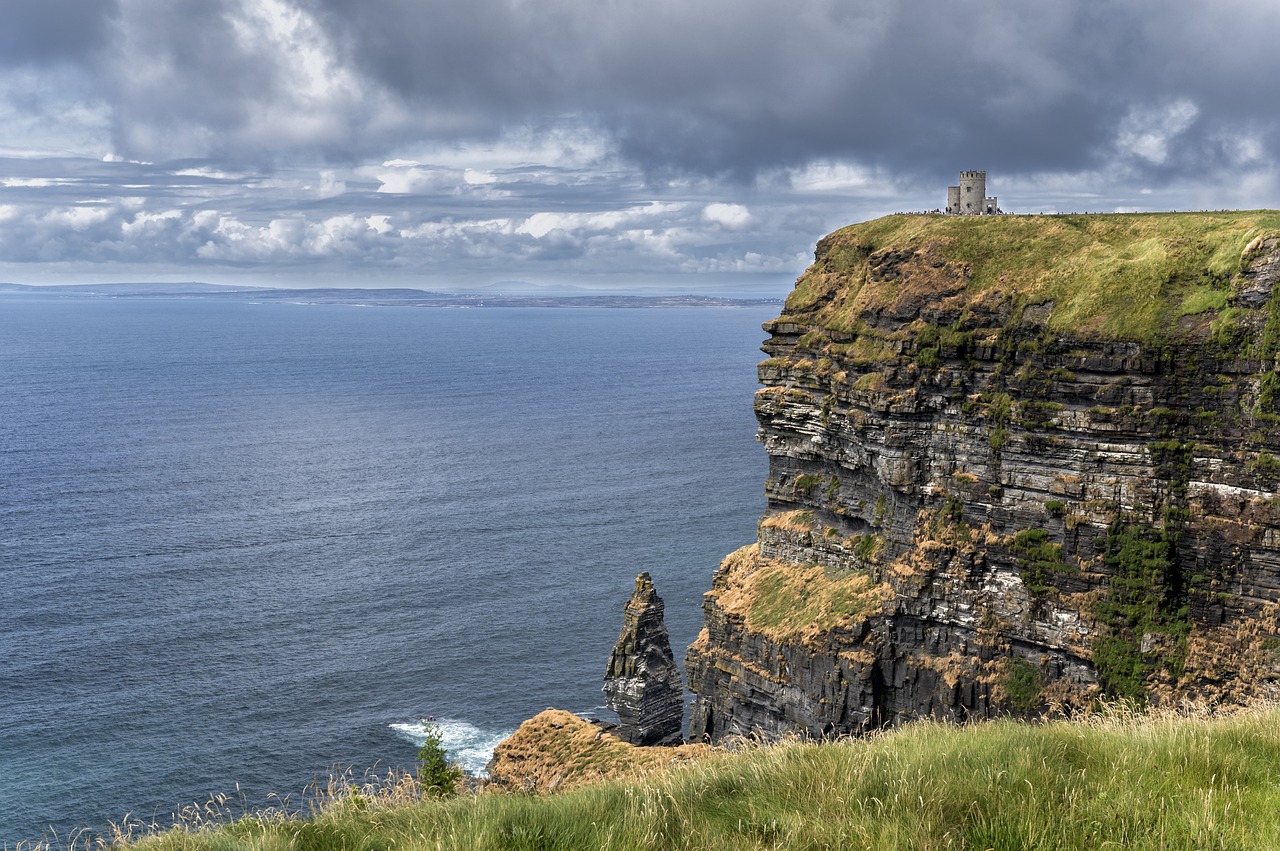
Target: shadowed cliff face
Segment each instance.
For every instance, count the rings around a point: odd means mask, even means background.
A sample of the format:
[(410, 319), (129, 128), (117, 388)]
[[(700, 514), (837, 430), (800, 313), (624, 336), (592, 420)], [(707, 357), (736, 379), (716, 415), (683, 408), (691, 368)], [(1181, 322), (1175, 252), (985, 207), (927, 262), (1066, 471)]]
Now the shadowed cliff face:
[(1280, 291), (1280, 213), (1209, 216), (1013, 217), (978, 222), (895, 216), (842, 230), (824, 240), (780, 318), (769, 323), (755, 409), (771, 465), (758, 541), (725, 559), (704, 602), (706, 625), (685, 661), (695, 699), (690, 738), (757, 732), (858, 733), (921, 716), (960, 720), (1084, 705), (1101, 696), (1234, 702), (1280, 694)]

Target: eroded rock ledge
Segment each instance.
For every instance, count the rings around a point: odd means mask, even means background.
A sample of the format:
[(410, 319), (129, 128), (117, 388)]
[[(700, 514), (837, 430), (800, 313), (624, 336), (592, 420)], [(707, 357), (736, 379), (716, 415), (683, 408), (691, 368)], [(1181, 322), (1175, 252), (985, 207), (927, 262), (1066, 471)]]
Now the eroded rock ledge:
[(704, 602), (705, 626), (685, 664), (695, 700), (689, 737), (716, 740), (735, 733), (855, 734), (921, 716), (959, 720), (1087, 705), (1099, 695), (1235, 703), (1280, 694), (1280, 291), (1280, 213), (1214, 215), (1007, 217), (971, 221), (900, 215), (844, 229), (823, 240), (780, 317), (769, 323), (755, 409), (770, 468), (758, 541), (725, 559)]

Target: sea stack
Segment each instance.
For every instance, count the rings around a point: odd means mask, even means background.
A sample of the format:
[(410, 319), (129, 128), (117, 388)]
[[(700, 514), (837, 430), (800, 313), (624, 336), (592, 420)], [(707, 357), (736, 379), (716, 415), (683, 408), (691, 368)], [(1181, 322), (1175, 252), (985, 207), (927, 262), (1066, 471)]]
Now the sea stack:
[(618, 737), (634, 745), (673, 745), (682, 743), (683, 683), (681, 672), (674, 659), (663, 617), (664, 603), (656, 593), (650, 574), (643, 572), (637, 576), (635, 589), (624, 609), (624, 624), (608, 664), (603, 689), (608, 707), (617, 713), (619, 721)]

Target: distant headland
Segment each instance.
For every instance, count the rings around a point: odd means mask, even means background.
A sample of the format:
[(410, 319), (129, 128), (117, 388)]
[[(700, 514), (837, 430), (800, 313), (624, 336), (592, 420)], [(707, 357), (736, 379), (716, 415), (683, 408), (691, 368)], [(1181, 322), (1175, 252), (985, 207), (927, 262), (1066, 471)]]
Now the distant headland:
[(212, 284), (197, 282), (171, 283), (118, 283), (42, 286), (0, 283), (0, 297), (20, 295), (65, 298), (153, 299), (159, 298), (310, 304), (345, 304), (365, 306), (397, 306), (451, 308), (522, 307), (672, 308), (677, 307), (746, 307), (784, 303), (782, 298), (743, 298), (697, 295), (628, 295), (609, 293), (566, 295), (555, 294), (445, 293), (408, 288), (270, 288)]

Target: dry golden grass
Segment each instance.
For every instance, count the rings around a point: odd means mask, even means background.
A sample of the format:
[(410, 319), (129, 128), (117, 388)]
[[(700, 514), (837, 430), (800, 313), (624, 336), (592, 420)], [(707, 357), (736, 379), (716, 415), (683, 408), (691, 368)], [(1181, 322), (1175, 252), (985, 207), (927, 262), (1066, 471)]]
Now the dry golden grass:
[(685, 762), (706, 758), (714, 752), (709, 746), (692, 744), (675, 747), (636, 747), (603, 730), (598, 726), (566, 711), (548, 709), (521, 724), (515, 733), (496, 748), (490, 768), (489, 784), (514, 791), (547, 792), (616, 777), (636, 776)]

